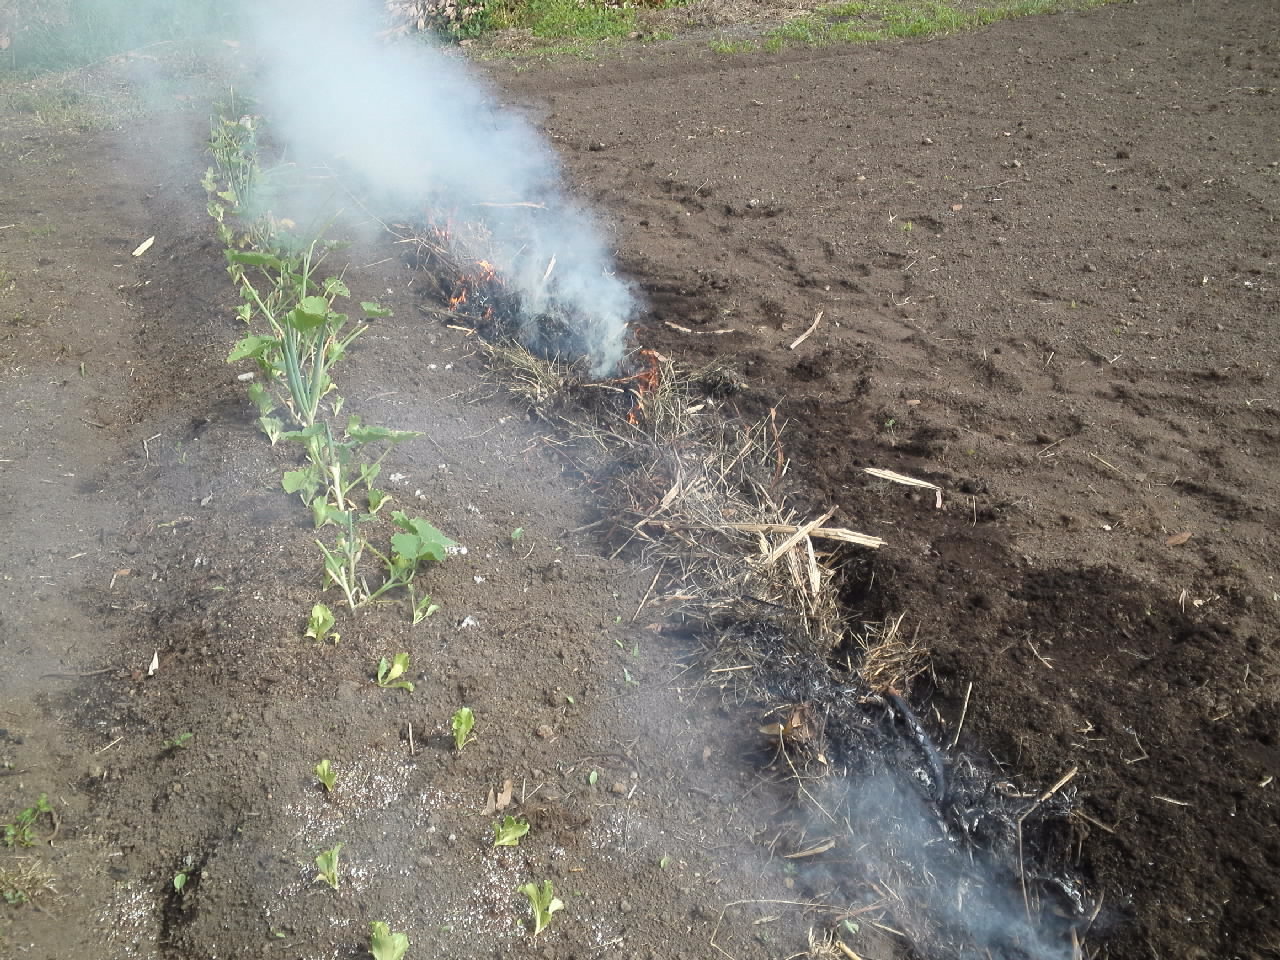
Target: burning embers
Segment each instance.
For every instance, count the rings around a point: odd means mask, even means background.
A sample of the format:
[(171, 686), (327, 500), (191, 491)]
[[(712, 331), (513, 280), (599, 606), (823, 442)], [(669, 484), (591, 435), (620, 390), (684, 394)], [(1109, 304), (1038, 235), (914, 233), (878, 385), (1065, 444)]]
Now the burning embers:
[[(576, 305), (582, 297), (565, 295), (557, 269), (557, 256), (551, 255), (545, 264), (530, 262), (523, 247), (510, 254), (495, 250), (492, 236), (483, 224), (468, 224), (455, 228), (451, 222), (436, 222), (420, 230), (416, 239), (416, 264), (430, 271), (441, 299), (448, 304), (448, 316), (469, 326), (489, 341), (514, 340), (536, 356), (594, 373), (617, 373), (617, 367), (624, 366), (623, 375), (591, 385), (610, 388), (628, 398), (627, 421), (638, 425), (659, 385), (661, 356), (652, 350), (639, 350), (637, 363), (600, 357), (598, 331), (603, 322)], [(491, 251), (482, 256), (472, 255), (477, 250)]]

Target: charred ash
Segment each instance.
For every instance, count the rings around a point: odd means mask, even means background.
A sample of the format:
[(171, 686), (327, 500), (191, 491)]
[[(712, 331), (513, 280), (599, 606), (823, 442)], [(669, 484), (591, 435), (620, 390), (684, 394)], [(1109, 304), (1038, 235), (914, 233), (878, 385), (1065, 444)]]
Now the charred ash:
[(834, 885), (851, 898), (869, 882), (893, 888), (898, 894), (894, 920), (907, 931), (919, 955), (934, 958), (991, 957), (1000, 960), (1057, 960), (1071, 956), (1072, 929), (1084, 927), (1093, 908), (1070, 864), (1079, 837), (1072, 819), (1076, 793), (1065, 781), (1047, 790), (1027, 790), (982, 760), (962, 753), (946, 754), (899, 691), (873, 692), (854, 672), (833, 668), (817, 653), (791, 640), (777, 621), (757, 620), (722, 624), (713, 642), (753, 661), (748, 697), (768, 703), (782, 722), (763, 729), (788, 756), (809, 791), (849, 834), (845, 846), (859, 850), (858, 868), (824, 866), (813, 875), (815, 888)]

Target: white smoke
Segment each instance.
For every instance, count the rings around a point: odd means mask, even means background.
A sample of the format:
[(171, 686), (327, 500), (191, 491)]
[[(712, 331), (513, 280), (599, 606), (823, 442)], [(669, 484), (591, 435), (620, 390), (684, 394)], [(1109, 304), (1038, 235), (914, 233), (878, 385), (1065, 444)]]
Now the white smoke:
[(629, 288), (612, 273), (612, 258), (593, 220), (565, 194), (559, 160), (532, 124), (515, 111), (501, 107), (486, 86), (462, 60), (418, 40), (390, 43), (380, 38), (374, 3), (253, 3), (244, 8), (262, 75), (252, 91), (273, 133), (291, 160), (306, 165), (334, 159), (381, 216), (402, 217), (426, 213), (429, 206), (443, 206), (461, 217), (483, 222), (492, 231), (494, 250), (485, 252), (520, 299), (526, 318), (553, 309), (572, 326), (572, 344), (587, 356), (596, 373), (612, 372), (622, 358), (627, 323), (637, 307)]

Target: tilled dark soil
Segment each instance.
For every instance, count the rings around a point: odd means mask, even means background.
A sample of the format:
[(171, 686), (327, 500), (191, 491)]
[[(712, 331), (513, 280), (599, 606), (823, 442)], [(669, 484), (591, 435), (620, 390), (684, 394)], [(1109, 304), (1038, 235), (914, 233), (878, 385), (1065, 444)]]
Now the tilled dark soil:
[[(652, 306), (640, 339), (675, 356), (731, 365), (751, 386), (739, 403), (753, 413), (774, 405), (786, 419), (793, 480), (817, 506), (840, 505), (845, 522), (890, 541), (877, 555), (875, 587), (861, 602), (868, 620), (904, 612), (932, 650), (930, 719), (948, 741), (973, 683), (961, 744), (992, 755), (1032, 783), (1048, 784), (1073, 767), (1090, 830), (1079, 856), (1104, 904), (1098, 920), (1110, 956), (1268, 956), (1280, 949), (1277, 913), (1277, 587), (1274, 571), (1280, 403), (1275, 384), (1278, 271), (1280, 12), (1273, 3), (1145, 3), (1011, 23), (930, 43), (722, 58), (659, 53), (512, 77), (507, 87), (537, 108), (616, 237), (624, 269), (644, 287)], [(945, 507), (862, 474), (864, 466), (889, 468), (941, 484)], [(821, 311), (817, 328), (791, 349)]]
[[(1084, 948), (1099, 957), (1268, 957), (1277, 953), (1277, 587), (1272, 573), (1280, 399), (1275, 390), (1278, 9), (1264, 0), (1196, 5), (1155, 1), (1019, 22), (929, 43), (720, 58), (687, 43), (519, 72), (492, 68), (504, 92), (541, 118), (649, 305), (637, 338), (684, 363), (721, 363), (746, 385), (727, 404), (750, 417), (777, 407), (797, 502), (888, 541), (844, 600), (865, 621), (897, 616), (928, 645), (932, 666), (910, 693), (935, 741), (994, 763), (1032, 797), (1073, 768), (1079, 869), (1097, 913)], [(589, 491), (546, 429), (475, 386), (481, 366), (464, 334), (416, 316), (413, 276), (383, 249), (352, 250), (352, 291), (395, 307), (339, 372), (349, 409), (374, 422), (427, 432), (384, 464), (397, 505), (422, 512), (469, 548), (429, 575), (444, 609), (418, 629), (389, 607), (342, 620), (336, 647), (300, 639), (320, 574), (304, 510), (276, 490), (292, 452), (266, 446), (224, 355), (238, 333), (220, 253), (203, 212), (196, 115), (105, 133), (61, 133), (23, 116), (4, 120), (0, 206), (0, 488), (4, 496), (0, 791), (5, 818), (46, 791), (59, 814), (55, 843), (28, 850), (54, 873), (60, 896), (6, 911), (0, 951), (31, 957), (359, 957), (370, 919), (410, 931), (416, 956), (786, 957), (803, 951), (825, 866), (777, 859), (775, 819), (784, 805), (752, 705), (725, 707), (643, 610), (653, 571), (629, 567), (578, 530), (596, 519)], [(506, 779), (535, 829), (517, 850), (492, 851), (485, 798)], [(568, 906), (531, 947), (516, 884), (550, 877)], [(369, 680), (378, 657), (410, 650), (416, 692), (378, 690)], [(464, 702), (478, 714), (477, 741), (455, 756), (447, 742), (448, 715)], [(342, 891), (313, 884), (312, 857), (344, 841)], [(894, 935), (865, 922), (850, 940), (868, 958), (901, 953)], [(879, 466), (938, 483), (943, 498), (871, 479), (862, 468)], [(324, 755), (345, 779), (327, 800), (309, 773)], [(194, 732), (185, 750), (162, 742)]]

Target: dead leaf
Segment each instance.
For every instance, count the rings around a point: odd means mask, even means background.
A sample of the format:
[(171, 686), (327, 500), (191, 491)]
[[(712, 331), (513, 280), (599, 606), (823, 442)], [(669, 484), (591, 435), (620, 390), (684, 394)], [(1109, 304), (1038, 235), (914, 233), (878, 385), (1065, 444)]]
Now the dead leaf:
[(513, 782), (510, 778), (504, 781), (502, 789), (498, 794), (496, 800), (496, 810), (500, 811), (511, 805), (513, 792)]
[(1186, 543), (1193, 535), (1189, 530), (1169, 536), (1166, 540), (1166, 545), (1171, 546), (1179, 546)]
[(147, 672), (148, 677), (153, 676), (159, 668), (158, 650), (153, 652), (153, 656)]
[(960, 212), (963, 208), (963, 204), (955, 203), (957, 204), (952, 204), (950, 209), (954, 212)]
[(142, 242), (137, 248), (132, 251), (132, 256), (138, 257), (145, 253), (153, 244), (155, 240), (155, 236), (153, 235)]

